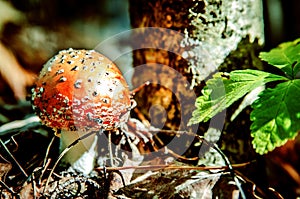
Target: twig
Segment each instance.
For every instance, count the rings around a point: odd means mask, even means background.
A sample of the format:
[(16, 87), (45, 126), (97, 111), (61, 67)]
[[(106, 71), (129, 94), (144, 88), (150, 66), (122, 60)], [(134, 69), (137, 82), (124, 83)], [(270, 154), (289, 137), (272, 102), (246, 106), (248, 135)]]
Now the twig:
[(112, 143), (111, 134), (112, 134), (110, 130), (108, 133), (108, 149), (109, 153), (110, 161), (111, 166), (114, 167), (113, 157), (112, 148)]
[[(95, 168), (95, 170), (100, 171), (104, 170), (109, 171), (128, 170), (128, 169), (151, 170), (157, 169), (174, 170), (226, 170), (231, 168), (228, 166), (187, 166), (169, 165), (144, 165), (142, 166), (132, 166), (114, 167), (104, 167), (106, 168), (101, 167)], [(252, 162), (248, 162), (244, 163), (231, 165), (232, 168), (237, 168), (244, 167), (250, 164)]]
[(27, 179), (28, 175), (22, 167), (18, 162), (13, 155), (6, 146), (4, 142), (3, 142), (1, 138), (0, 139), (0, 143), (5, 150), (13, 160), (17, 166), (18, 166), (21, 171), (25, 176)]
[(13, 190), (9, 187), (1, 180), (0, 181), (0, 185), (9, 191), (11, 194), (16, 195), (18, 194), (15, 192), (13, 191), (15, 190)]
[(50, 164), (51, 160), (52, 159), (48, 159), (48, 161), (44, 164), (42, 168), (43, 168), (41, 174), (39, 178), (39, 186), (41, 184), (42, 180), (43, 177), (46, 171)]
[(223, 150), (220, 150), (218, 146), (217, 146), (214, 142), (213, 147), (222, 157), (225, 162), (225, 163), (228, 167), (230, 171), (230, 173), (236, 184), (236, 185), (238, 188), (240, 192), (240, 194), (242, 198), (242, 199), (246, 199), (246, 196), (243, 189), (242, 188), (241, 184), (237, 178), (232, 166), (226, 155), (221, 151)]
[[(242, 199), (246, 199), (246, 196), (242, 188), (240, 183), (236, 177), (235, 173), (231, 164), (227, 157), (219, 148), (215, 143), (212, 143), (204, 139), (204, 137), (198, 135), (192, 132), (184, 131), (178, 131), (162, 130), (158, 130), (158, 132), (170, 133), (175, 134), (181, 134), (179, 135), (185, 134), (193, 136), (197, 138), (201, 141), (206, 144), (211, 148), (215, 149), (221, 156), (230, 172), (230, 173), (236, 184), (240, 192)], [(153, 130), (152, 132), (154, 132)]]
[(142, 85), (141, 85), (138, 87), (134, 89), (130, 92), (131, 96), (133, 96), (142, 89), (147, 86), (150, 85), (151, 82), (149, 81), (144, 82)]
[(31, 183), (33, 191), (33, 198), (36, 199), (36, 192), (37, 194), (36, 187), (36, 181), (34, 173), (31, 175)]
[(48, 156), (49, 156), (50, 149), (56, 137), (57, 136), (53, 136), (47, 148), (45, 156), (43, 163), (43, 167), (46, 165)]

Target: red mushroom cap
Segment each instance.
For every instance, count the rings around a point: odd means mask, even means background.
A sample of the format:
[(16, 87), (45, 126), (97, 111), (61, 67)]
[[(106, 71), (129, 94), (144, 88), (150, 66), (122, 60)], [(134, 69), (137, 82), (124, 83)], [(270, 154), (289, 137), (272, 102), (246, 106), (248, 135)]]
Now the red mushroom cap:
[(61, 51), (47, 62), (41, 71), (38, 79), (32, 91), (32, 96), (33, 108), (37, 113), (44, 124), (55, 129), (68, 130), (84, 129), (95, 130), (103, 129), (108, 130), (116, 128), (128, 120), (130, 107), (131, 107), (130, 92), (127, 84), (120, 71), (114, 63), (101, 54), (92, 50), (77, 50), (70, 49)]

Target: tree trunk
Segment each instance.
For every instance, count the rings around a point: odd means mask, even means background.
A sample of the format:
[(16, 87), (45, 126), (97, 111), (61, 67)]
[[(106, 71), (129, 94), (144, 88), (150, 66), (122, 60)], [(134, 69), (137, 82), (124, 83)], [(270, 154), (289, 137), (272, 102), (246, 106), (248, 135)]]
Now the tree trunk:
[[(152, 125), (167, 129), (187, 129), (187, 122), (190, 118), (194, 105), (195, 96), (199, 96), (206, 79), (216, 71), (231, 71), (235, 69), (255, 68), (262, 69), (262, 64), (257, 57), (259, 51), (264, 42), (262, 2), (258, 0), (195, 0), (130, 0), (130, 16), (132, 28), (144, 28), (136, 31), (135, 38), (133, 58), (133, 64), (137, 69), (133, 77), (133, 85), (138, 86), (148, 80), (156, 84), (147, 87), (137, 94), (138, 109), (142, 112), (146, 119), (151, 120)], [(245, 153), (251, 148), (249, 128), (250, 124), (248, 114), (240, 114), (241, 118), (229, 123), (229, 119), (237, 107), (227, 110), (226, 123), (221, 119), (209, 123), (210, 127), (216, 127), (223, 130), (222, 140), (233, 159), (239, 161), (253, 158), (254, 152)], [(208, 124), (201, 124), (198, 129), (198, 133), (206, 132)], [(146, 27), (158, 27), (152, 29)]]
[[(166, 129), (190, 130), (204, 136), (211, 141), (218, 143), (229, 158), (232, 163), (239, 163), (257, 160), (257, 156), (252, 147), (250, 132), (249, 108), (244, 109), (235, 120), (230, 121), (231, 116), (236, 110), (239, 104), (235, 104), (222, 115), (211, 121), (193, 128), (187, 127), (187, 123), (195, 106), (194, 104), (196, 97), (200, 95), (206, 80), (214, 73), (218, 71), (229, 72), (233, 70), (250, 68), (255, 69), (263, 69), (263, 64), (258, 58), (258, 54), (264, 43), (264, 34), (262, 4), (261, 0), (150, 0), (130, 0), (130, 20), (133, 28), (139, 28), (134, 36), (135, 40), (133, 58), (133, 64), (136, 69), (133, 78), (133, 84), (137, 87), (147, 80), (156, 83), (140, 91), (136, 96), (138, 108), (147, 120), (151, 120), (151, 124)], [(245, 170), (245, 174), (255, 181), (259, 181), (263, 184), (265, 172), (261, 164), (253, 165)], [(194, 154), (194, 149), (189, 148), (188, 153)], [(179, 142), (178, 147), (184, 147)], [(150, 29), (146, 27), (156, 27)], [(213, 162), (217, 164), (217, 160)]]

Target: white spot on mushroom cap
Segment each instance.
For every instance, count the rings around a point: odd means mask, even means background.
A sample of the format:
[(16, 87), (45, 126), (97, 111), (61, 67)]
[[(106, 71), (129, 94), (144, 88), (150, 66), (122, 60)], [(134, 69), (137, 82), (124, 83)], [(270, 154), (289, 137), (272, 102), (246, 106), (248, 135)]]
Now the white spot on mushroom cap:
[(59, 79), (60, 82), (66, 82), (67, 80), (67, 78), (63, 76), (62, 75)]
[(82, 80), (83, 79), (79, 79), (75, 81), (74, 86), (74, 87), (78, 89), (81, 88)]
[(90, 100), (89, 96), (84, 96), (81, 100), (82, 103), (84, 103)]
[(81, 101), (75, 98), (73, 100), (73, 104), (79, 106), (81, 103)]
[(59, 69), (56, 73), (57, 75), (60, 74), (64, 73), (64, 69)]
[(67, 63), (71, 65), (72, 64), (75, 62), (72, 60), (68, 60)]
[(75, 107), (73, 110), (73, 113), (78, 114), (81, 112), (77, 109)]
[(66, 96), (65, 95), (63, 102), (67, 104), (70, 102), (69, 98)]

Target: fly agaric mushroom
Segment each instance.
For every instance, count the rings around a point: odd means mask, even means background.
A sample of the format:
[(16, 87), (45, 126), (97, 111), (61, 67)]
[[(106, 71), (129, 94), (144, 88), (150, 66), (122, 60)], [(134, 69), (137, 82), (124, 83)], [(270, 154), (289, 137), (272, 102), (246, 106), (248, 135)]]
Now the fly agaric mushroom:
[[(38, 79), (32, 91), (32, 103), (33, 108), (40, 118), (43, 124), (53, 128), (57, 134), (61, 134), (61, 144), (60, 149), (62, 150), (85, 133), (93, 131), (108, 130), (113, 130), (119, 127), (128, 120), (129, 114), (131, 107), (130, 91), (126, 82), (120, 71), (114, 63), (101, 54), (92, 50), (77, 50), (70, 49), (61, 51), (47, 62), (41, 71)], [(94, 137), (89, 137), (76, 145), (64, 156), (64, 161), (74, 166), (83, 153), (89, 150), (95, 150), (91, 146), (95, 147), (95, 134)], [(74, 168), (78, 170), (83, 169), (83, 173), (90, 173), (86, 169), (87, 165), (80, 165), (84, 168)], [(93, 168), (93, 161), (88, 166)]]

